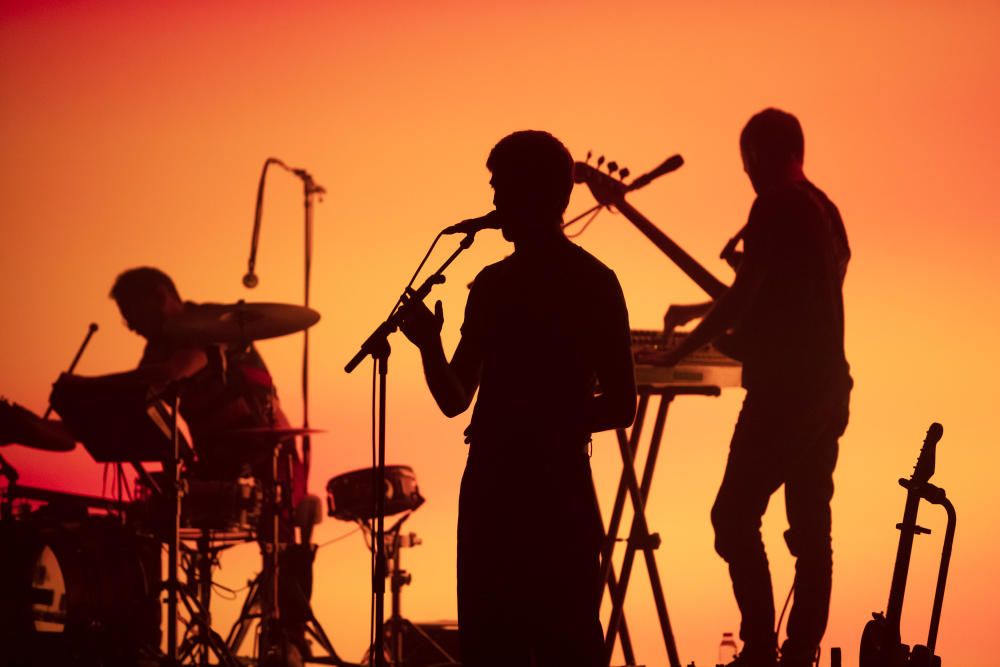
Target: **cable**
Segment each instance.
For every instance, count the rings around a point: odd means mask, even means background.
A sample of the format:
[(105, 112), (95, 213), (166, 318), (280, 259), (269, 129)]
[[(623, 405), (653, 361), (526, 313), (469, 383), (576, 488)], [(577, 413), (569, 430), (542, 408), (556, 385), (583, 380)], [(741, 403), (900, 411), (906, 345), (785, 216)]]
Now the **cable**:
[[(597, 207), (579, 230), (572, 234), (566, 234), (566, 238), (576, 238), (583, 234), (597, 216), (605, 207)], [(575, 224), (575, 220), (567, 224)]]
[(795, 588), (794, 581), (791, 587), (787, 596), (777, 623), (775, 631), (775, 635), (776, 637), (780, 635), (780, 630), (785, 614), (787, 610)]
[(315, 547), (319, 549), (334, 543), (341, 541), (362, 530), (361, 524), (359, 526), (347, 532), (320, 544)]

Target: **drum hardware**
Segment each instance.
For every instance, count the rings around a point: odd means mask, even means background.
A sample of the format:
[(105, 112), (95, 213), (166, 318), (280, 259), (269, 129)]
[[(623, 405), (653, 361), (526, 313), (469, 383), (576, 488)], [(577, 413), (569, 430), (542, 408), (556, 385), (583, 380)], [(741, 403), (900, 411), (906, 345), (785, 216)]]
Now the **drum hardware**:
[[(209, 536), (213, 542), (236, 542), (253, 540), (263, 506), (263, 491), (254, 478), (247, 476), (230, 480), (205, 479), (184, 475), (182, 479), (181, 541), (197, 540), (203, 535)], [(130, 520), (141, 528), (147, 528), (156, 535), (164, 536), (169, 533), (170, 509), (164, 505), (164, 496), (157, 490), (151, 489), (143, 479), (136, 482), (136, 498), (130, 509)], [(149, 475), (150, 480), (160, 486), (164, 483), (164, 474), (157, 472)]]
[(161, 609), (158, 597), (161, 565), (160, 547), (155, 541), (124, 526), (118, 516), (89, 514), (90, 510), (118, 511), (122, 504), (102, 499), (21, 486), (7, 490), (8, 499), (44, 502), (41, 508), (18, 514), (18, 518), (0, 522), (0, 581), (0, 663), (21, 665), (82, 664), (123, 665), (135, 664), (144, 658), (155, 659), (160, 647)]
[(320, 320), (320, 314), (311, 308), (283, 303), (248, 303), (242, 300), (231, 304), (202, 303), (190, 306), (182, 312), (170, 317), (164, 324), (163, 336), (170, 341), (187, 345), (213, 345), (217, 344), (248, 345), (254, 341), (282, 336), (306, 330)]
[[(374, 494), (376, 471), (370, 467), (341, 474), (330, 479), (327, 485), (327, 503), (329, 515), (341, 521), (369, 522), (374, 518), (372, 498)], [(414, 511), (423, 504), (424, 499), (420, 494), (415, 475), (411, 467), (400, 465), (385, 466), (383, 503), (385, 508), (383, 516), (391, 516), (404, 512)]]
[(197, 538), (195, 548), (182, 544), (181, 549), (184, 556), (182, 566), (187, 584), (179, 589), (181, 599), (187, 610), (189, 619), (184, 636), (178, 648), (178, 662), (185, 665), (190, 659), (195, 664), (205, 666), (210, 665), (210, 653), (214, 655), (220, 665), (238, 667), (242, 664), (219, 634), (212, 629), (210, 607), (212, 591), (212, 566), (218, 561), (218, 554), (233, 544), (213, 545), (210, 531), (202, 530)]
[[(282, 553), (286, 561), (303, 548), (308, 549), (309, 568), (314, 554), (314, 548), (309, 545), (282, 544), (278, 517), (287, 509), (291, 498), (286, 487), (288, 483), (277, 481), (283, 436), (270, 437), (273, 484), (264, 490), (264, 504), (270, 514), (269, 539), (262, 544), (264, 566), (261, 571), (251, 582), (239, 616), (228, 633), (226, 643), (231, 653), (237, 653), (254, 621), (259, 621), (260, 664), (286, 664), (287, 639), (284, 635), (280, 601), (292, 599), (304, 617), (305, 633), (327, 653), (327, 657), (310, 657), (308, 661), (347, 667), (353, 666), (340, 658), (309, 604), (307, 593), (293, 585), (287, 593), (282, 593), (293, 578), (283, 576)], [(283, 429), (263, 429), (254, 432), (266, 433)]]
[[(401, 568), (401, 549), (419, 545), (421, 541), (415, 533), (401, 534), (402, 526), (423, 503), (424, 499), (420, 494), (415, 474), (410, 466), (394, 465), (385, 467), (385, 478), (383, 498), (384, 516), (403, 515), (385, 532), (383, 550), (377, 550), (375, 532), (371, 524), (374, 517), (372, 504), (377, 470), (369, 468), (344, 473), (330, 479), (327, 485), (328, 514), (339, 520), (357, 523), (364, 533), (371, 550), (385, 552), (387, 560), (386, 576), (390, 581), (391, 615), (383, 635), (382, 660), (388, 655), (388, 664), (398, 667), (404, 662), (404, 636), (415, 635), (441, 660), (451, 662), (455, 659), (431, 637), (418, 626), (401, 615), (402, 587), (411, 583), (411, 575)], [(373, 646), (366, 655), (368, 665), (378, 659)]]
[[(242, 645), (254, 622), (264, 622), (266, 618), (265, 595), (270, 583), (268, 579), (271, 575), (266, 571), (262, 571), (250, 581), (247, 594), (238, 617), (227, 635), (226, 642), (231, 652), (236, 653)], [(328, 656), (309, 656), (305, 662), (335, 665), (342, 667), (355, 667), (354, 663), (347, 662), (340, 658), (328, 636), (316, 617), (307, 598), (307, 594), (296, 586), (290, 587), (287, 581), (280, 586), (282, 591), (292, 590), (285, 597), (295, 597), (295, 602), (305, 617), (305, 634), (325, 652)], [(310, 546), (308, 556), (310, 562), (315, 554), (315, 546)], [(285, 545), (295, 549), (307, 548), (306, 545)], [(268, 658), (262, 650), (261, 659), (263, 664)], [(287, 554), (292, 553), (287, 549), (283, 549), (282, 553)], [(272, 636), (271, 642), (279, 641)]]
[[(412, 577), (410, 573), (402, 569), (401, 560), (402, 549), (415, 547), (422, 543), (416, 533), (411, 532), (405, 535), (401, 533), (402, 526), (412, 515), (413, 509), (405, 513), (385, 534), (385, 551), (389, 563), (387, 574), (390, 582), (391, 614), (384, 637), (383, 656), (388, 653), (387, 664), (397, 667), (407, 664), (408, 646), (404, 644), (407, 637), (416, 639), (424, 645), (424, 649), (433, 653), (436, 663), (457, 663), (457, 655), (452, 655), (423, 629), (402, 615), (401, 608), (403, 586), (412, 584)], [(370, 536), (370, 528), (366, 522), (358, 521), (364, 531)], [(369, 664), (371, 664), (371, 651), (369, 651)]]

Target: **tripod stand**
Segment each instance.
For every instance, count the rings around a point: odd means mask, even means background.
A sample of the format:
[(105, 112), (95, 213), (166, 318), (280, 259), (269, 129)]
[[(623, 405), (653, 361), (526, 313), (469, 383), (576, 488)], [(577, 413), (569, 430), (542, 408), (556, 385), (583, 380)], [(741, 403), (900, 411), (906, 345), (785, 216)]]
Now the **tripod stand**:
[(211, 571), (219, 553), (233, 545), (229, 544), (215, 545), (211, 543), (210, 531), (202, 530), (196, 539), (196, 548), (181, 545), (184, 557), (182, 567), (185, 572), (187, 585), (178, 587), (179, 598), (183, 603), (189, 615), (189, 620), (183, 640), (177, 649), (178, 662), (206, 666), (210, 664), (210, 654), (214, 654), (219, 664), (229, 667), (237, 667), (241, 664), (219, 634), (211, 628), (210, 602), (212, 591)]
[[(352, 667), (353, 663), (347, 662), (340, 658), (314, 613), (308, 601), (308, 597), (300, 586), (283, 582), (282, 588), (285, 595), (293, 599), (305, 615), (305, 634), (326, 652), (328, 656), (304, 656), (304, 662), (311, 663), (337, 665), (343, 667)], [(233, 653), (237, 652), (244, 641), (253, 623), (261, 621), (263, 617), (263, 600), (264, 590), (268, 584), (268, 574), (262, 571), (251, 582), (239, 616), (227, 635), (226, 644)], [(315, 551), (313, 547), (310, 558), (314, 555)]]
[[(384, 537), (384, 553), (386, 554), (388, 566), (386, 574), (390, 581), (391, 615), (387, 622), (381, 648), (383, 656), (388, 655), (387, 663), (393, 667), (400, 667), (405, 664), (406, 647), (407, 639), (414, 636), (430, 650), (436, 658), (445, 663), (455, 663), (457, 658), (452, 655), (419, 626), (402, 616), (401, 607), (403, 586), (409, 585), (412, 581), (411, 574), (401, 568), (401, 549), (415, 547), (422, 543), (416, 533), (401, 534), (402, 525), (411, 516), (412, 512), (408, 512), (386, 531)], [(368, 537), (373, 538), (370, 526), (365, 522), (359, 522)], [(374, 653), (379, 647), (373, 646), (369, 653), (369, 665), (374, 663)], [(370, 542), (374, 550), (374, 542)]]

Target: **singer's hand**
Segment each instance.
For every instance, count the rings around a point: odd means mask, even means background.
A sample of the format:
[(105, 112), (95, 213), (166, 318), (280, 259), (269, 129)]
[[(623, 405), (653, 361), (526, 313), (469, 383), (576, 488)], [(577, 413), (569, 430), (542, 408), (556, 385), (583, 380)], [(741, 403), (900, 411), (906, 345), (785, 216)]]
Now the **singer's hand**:
[(407, 300), (401, 308), (400, 313), (400, 327), (406, 337), (420, 349), (424, 350), (436, 345), (440, 346), (440, 334), (443, 323), (443, 307), (440, 300), (436, 302), (434, 313), (430, 311), (422, 301), (416, 300)]

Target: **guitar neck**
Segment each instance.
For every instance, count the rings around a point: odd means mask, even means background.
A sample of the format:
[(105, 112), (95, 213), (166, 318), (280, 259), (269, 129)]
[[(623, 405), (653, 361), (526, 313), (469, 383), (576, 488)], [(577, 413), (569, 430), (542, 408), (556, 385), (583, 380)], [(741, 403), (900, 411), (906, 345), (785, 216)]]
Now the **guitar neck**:
[(713, 299), (717, 298), (729, 287), (708, 271), (630, 204), (623, 199), (615, 203), (616, 208), (655, 245), (675, 263), (679, 268)]
[(899, 633), (901, 617), (914, 536), (915, 536), (917, 515), (920, 498), (917, 493), (910, 491), (907, 495), (902, 522), (897, 526), (901, 532), (893, 572), (888, 603), (886, 610), (886, 619), (889, 626), (894, 632)]

